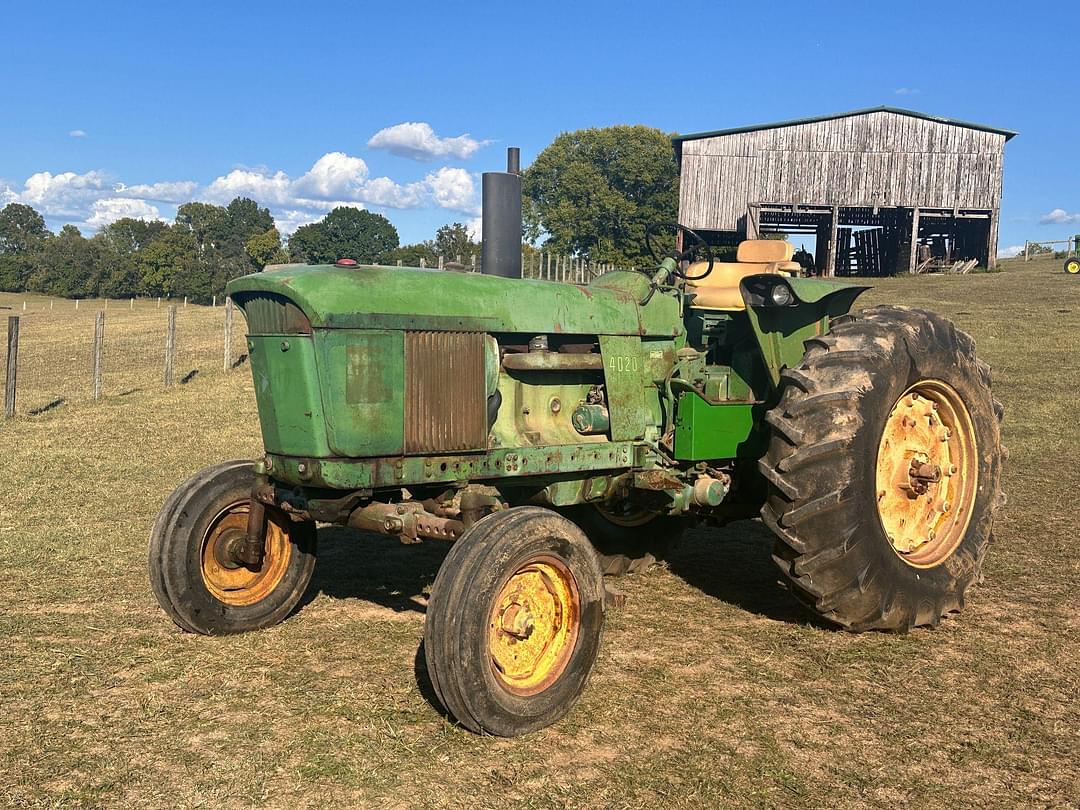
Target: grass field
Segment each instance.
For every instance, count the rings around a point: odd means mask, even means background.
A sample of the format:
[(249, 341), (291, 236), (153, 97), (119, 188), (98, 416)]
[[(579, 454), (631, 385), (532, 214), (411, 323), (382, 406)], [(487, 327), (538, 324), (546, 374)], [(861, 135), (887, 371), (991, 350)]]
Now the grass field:
[[(259, 439), (249, 371), (220, 371), (220, 311), (187, 309), (180, 321), (205, 318), (206, 374), (167, 392), (157, 382), (165, 311), (144, 313), (146, 370), (130, 382), (107, 360), (105, 399), (71, 403), (0, 426), (0, 805), (16, 807), (95, 806), (246, 807), (752, 807), (1075, 807), (1080, 796), (1080, 555), (1077, 551), (1080, 438), (1080, 282), (1048, 262), (1007, 262), (1003, 274), (883, 280), (862, 303), (895, 302), (937, 308), (973, 334), (995, 373), (995, 391), (1006, 407), (1005, 440), (1011, 450), (1004, 485), (1010, 499), (980, 585), (963, 615), (905, 636), (837, 633), (811, 620), (776, 583), (767, 531), (757, 522), (688, 535), (666, 567), (620, 581), (628, 604), (610, 614), (598, 667), (578, 707), (556, 727), (518, 740), (478, 737), (450, 725), (436, 709), (416, 654), (423, 632), (424, 598), (445, 550), (437, 542), (410, 547), (337, 529), (320, 531), (320, 563), (300, 611), (277, 628), (236, 638), (205, 638), (180, 633), (156, 605), (145, 576), (145, 542), (154, 514), (171, 489), (195, 470), (222, 459), (258, 455)], [(24, 331), (25, 378), (86, 372), (93, 315), (42, 311)], [(73, 347), (32, 361), (34, 332), (46, 344)], [(107, 327), (107, 348), (123, 328), (119, 310)], [(26, 382), (44, 398), (55, 395), (47, 384)]]

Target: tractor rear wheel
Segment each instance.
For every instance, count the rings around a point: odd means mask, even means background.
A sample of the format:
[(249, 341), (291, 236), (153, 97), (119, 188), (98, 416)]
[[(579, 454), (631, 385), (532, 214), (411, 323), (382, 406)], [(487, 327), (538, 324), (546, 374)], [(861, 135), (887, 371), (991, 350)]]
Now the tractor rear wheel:
[(267, 507), (264, 554), (260, 566), (247, 566), (234, 559), (233, 552), (245, 537), (255, 470), (251, 461), (235, 460), (209, 467), (180, 485), (165, 502), (150, 533), (149, 572), (153, 592), (164, 611), (184, 630), (209, 635), (224, 635), (269, 627), (285, 619), (303, 596), (314, 570), (316, 538), (314, 523), (297, 523), (277, 510)]
[(827, 335), (809, 340), (800, 366), (781, 372), (781, 400), (765, 417), (772, 431), (769, 447), (759, 466), (770, 486), (762, 517), (778, 536), (773, 556), (794, 595), (829, 621), (853, 631), (872, 629), (906, 631), (919, 625), (936, 625), (944, 615), (962, 609), (967, 588), (977, 581), (992, 534), (995, 513), (1005, 500), (999, 485), (1003, 451), (1000, 444), (1001, 405), (991, 395), (989, 366), (976, 358), (973, 339), (943, 318), (927, 311), (896, 307), (879, 307), (835, 320)]
[(515, 737), (548, 726), (566, 714), (580, 696), (599, 652), (604, 615), (604, 583), (595, 553), (580, 529), (567, 519), (547, 509), (527, 505), (497, 512), (475, 523), (453, 545), (434, 581), (427, 609), (424, 640), (425, 659), (432, 684), (444, 707), (462, 726), (476, 732)]
[(1075, 275), (1080, 274), (1080, 257), (1065, 259), (1064, 268), (1065, 273)]
[(645, 571), (667, 556), (683, 529), (683, 522), (677, 518), (647, 510), (629, 508), (613, 509), (590, 503), (564, 508), (559, 512), (578, 525), (590, 540), (597, 553), (603, 574), (616, 577)]

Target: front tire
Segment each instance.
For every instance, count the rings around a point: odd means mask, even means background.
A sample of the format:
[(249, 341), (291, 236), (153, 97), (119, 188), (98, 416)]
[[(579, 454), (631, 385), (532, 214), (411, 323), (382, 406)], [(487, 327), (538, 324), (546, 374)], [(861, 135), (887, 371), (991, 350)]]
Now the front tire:
[(424, 643), (426, 665), (435, 691), (446, 710), (463, 726), (471, 731), (509, 737), (528, 733), (555, 723), (571, 709), (583, 690), (600, 648), (604, 614), (603, 580), (595, 553), (578, 527), (564, 517), (543, 508), (528, 506), (497, 512), (478, 521), (456, 541), (435, 578), (427, 608)]
[(1071, 275), (1080, 275), (1080, 257), (1066, 259), (1064, 266), (1064, 272)]
[(989, 366), (976, 358), (973, 340), (933, 312), (898, 307), (879, 307), (835, 320), (827, 335), (809, 340), (801, 365), (781, 372), (781, 400), (765, 417), (772, 430), (769, 449), (759, 465), (770, 487), (761, 515), (777, 536), (774, 558), (794, 595), (827, 620), (853, 631), (873, 629), (905, 631), (920, 625), (936, 625), (945, 614), (962, 609), (967, 589), (979, 579), (983, 558), (990, 543), (995, 512), (1005, 502), (999, 486), (1002, 454), (999, 424), (1003, 410), (991, 394)]
[(267, 522), (263, 561), (256, 570), (231, 562), (225, 552), (226, 546), (245, 534), (255, 469), (250, 461), (236, 460), (208, 467), (180, 485), (165, 502), (150, 533), (149, 574), (153, 591), (162, 608), (178, 626), (187, 631), (208, 635), (224, 635), (265, 628), (281, 622), (293, 610), (305, 592), (314, 568), (316, 540), (315, 523), (298, 523), (272, 507), (266, 509)]

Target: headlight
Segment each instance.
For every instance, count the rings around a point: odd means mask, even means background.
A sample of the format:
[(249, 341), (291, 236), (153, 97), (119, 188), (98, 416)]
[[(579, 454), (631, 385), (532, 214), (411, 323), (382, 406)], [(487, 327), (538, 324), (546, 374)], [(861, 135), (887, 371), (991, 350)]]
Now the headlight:
[(770, 294), (771, 301), (774, 305), (781, 306), (786, 306), (792, 304), (794, 300), (794, 296), (790, 288), (783, 284), (778, 284), (772, 287)]

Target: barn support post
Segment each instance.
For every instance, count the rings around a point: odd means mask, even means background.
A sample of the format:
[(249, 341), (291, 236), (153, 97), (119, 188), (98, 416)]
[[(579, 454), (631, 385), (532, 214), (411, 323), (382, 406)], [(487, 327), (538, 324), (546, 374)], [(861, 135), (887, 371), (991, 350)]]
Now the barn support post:
[(987, 260), (986, 267), (989, 269), (995, 269), (997, 262), (997, 258), (999, 234), (999, 209), (996, 208), (991, 210), (987, 245)]
[(747, 208), (747, 212), (745, 220), (745, 238), (748, 240), (755, 240), (760, 238), (759, 222), (760, 220), (760, 204), (750, 203)]
[(920, 223), (920, 208), (916, 206), (912, 211), (910, 240), (909, 245), (909, 252), (907, 270), (908, 274), (914, 274), (916, 270), (918, 258), (918, 242)]
[(824, 271), (825, 277), (832, 277), (836, 275), (837, 253), (837, 249), (839, 210), (839, 206), (832, 206), (828, 222), (829, 234)]

